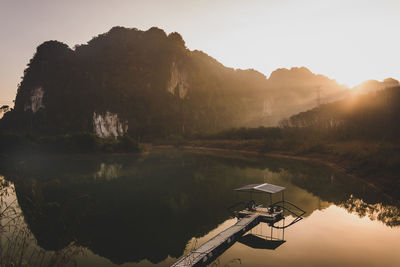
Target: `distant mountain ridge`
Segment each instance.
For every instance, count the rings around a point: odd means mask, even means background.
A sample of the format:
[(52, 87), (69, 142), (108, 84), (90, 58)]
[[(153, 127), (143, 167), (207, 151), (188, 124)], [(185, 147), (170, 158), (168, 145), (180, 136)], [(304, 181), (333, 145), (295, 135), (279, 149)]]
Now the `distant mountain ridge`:
[(385, 89), (399, 86), (400, 84), (398, 80), (391, 78), (387, 78), (380, 82), (376, 80), (368, 80), (352, 88), (352, 93), (369, 93), (374, 92)]
[(268, 79), (262, 74), (252, 69), (246, 70), (228, 68), (202, 51), (187, 49), (183, 38), (177, 33), (166, 34), (163, 30), (154, 27), (146, 31), (141, 31), (134, 28), (115, 27), (106, 33), (96, 36), (86, 44), (77, 46), (73, 49), (57, 41), (47, 41), (39, 46), (34, 56), (30, 61), (18, 89), (14, 109), (6, 114), (0, 123), (0, 128), (17, 131), (25, 131), (48, 135), (82, 131), (93, 132), (101, 137), (116, 137), (128, 134), (134, 137), (152, 139), (161, 137), (219, 131), (225, 128), (247, 126), (270, 126), (277, 125), (280, 119), (317, 106), (317, 100), (327, 102), (339, 99), (349, 91), (343, 86), (325, 76), (314, 74), (306, 68), (279, 69), (273, 72)]
[(315, 74), (305, 67), (294, 67), (290, 69), (281, 68), (273, 71), (267, 81), (267, 88), (271, 95), (273, 110), (275, 111), (270, 118), (272, 120), (271, 124), (275, 125), (282, 119), (288, 117), (301, 111), (307, 110), (316, 106), (321, 102), (329, 102), (334, 101), (343, 97), (348, 93), (348, 87), (339, 84), (334, 80), (320, 74)]

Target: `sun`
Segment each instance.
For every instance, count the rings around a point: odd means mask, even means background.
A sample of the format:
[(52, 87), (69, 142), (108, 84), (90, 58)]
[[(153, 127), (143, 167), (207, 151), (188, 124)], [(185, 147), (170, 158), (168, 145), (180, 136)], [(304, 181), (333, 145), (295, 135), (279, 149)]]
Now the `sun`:
[(350, 75), (346, 77), (346, 75), (342, 76), (338, 75), (338, 77), (333, 77), (339, 84), (344, 85), (350, 88), (352, 88), (358, 85), (359, 85), (368, 79), (364, 77), (354, 77)]

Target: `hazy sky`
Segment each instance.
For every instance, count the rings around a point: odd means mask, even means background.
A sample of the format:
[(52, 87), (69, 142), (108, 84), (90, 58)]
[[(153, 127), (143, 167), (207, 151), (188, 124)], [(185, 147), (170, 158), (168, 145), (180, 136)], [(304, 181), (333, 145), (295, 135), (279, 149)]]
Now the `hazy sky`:
[(202, 50), (227, 66), (238, 68), (254, 68), (267, 76), (277, 68), (299, 66), (305, 66), (315, 73), (321, 73), (351, 86), (371, 78), (382, 80), (387, 77), (400, 78), (400, 38), (398, 30), (400, 26), (400, 0), (352, 1), (332, 1), (316, 0), (312, 1), (292, 0), (261, 1), (243, 0), (232, 1), (222, 0), (161, 0), (157, 1), (113, 0), (70, 0), (66, 1), (50, 0), (0, 0), (0, 105), (11, 104), (27, 63), (34, 53), (37, 46), (47, 40), (54, 39), (67, 43), (71, 48), (76, 44), (85, 43), (94, 36), (107, 31), (114, 26), (134, 27), (143, 30), (156, 26), (163, 29), (168, 33), (176, 31), (182, 35), (188, 48)]

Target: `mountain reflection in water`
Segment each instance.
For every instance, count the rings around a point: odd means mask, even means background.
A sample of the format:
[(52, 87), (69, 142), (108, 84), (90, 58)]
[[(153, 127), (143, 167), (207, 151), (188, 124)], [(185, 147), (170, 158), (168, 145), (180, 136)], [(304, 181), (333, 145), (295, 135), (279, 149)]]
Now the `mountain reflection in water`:
[[(183, 255), (195, 238), (204, 236), (232, 217), (226, 208), (236, 202), (247, 199), (248, 195), (236, 193), (232, 190), (246, 184), (265, 182), (286, 186), (285, 198), (307, 211), (306, 217), (311, 215), (314, 211), (324, 209), (333, 204), (357, 215), (379, 221), (392, 228), (400, 224), (400, 212), (398, 204), (361, 181), (336, 172), (326, 167), (305, 162), (269, 158), (218, 156), (211, 154), (186, 152), (177, 150), (161, 150), (138, 156), (127, 155), (111, 156), (77, 156), (38, 157), (18, 163), (16, 168), (3, 168), (0, 173), (14, 183), (19, 205), (22, 209), (25, 221), (36, 239), (39, 246), (47, 250), (58, 250), (68, 247), (71, 243), (84, 247), (116, 264), (141, 262), (145, 260), (165, 266), (167, 257), (178, 258)], [(264, 201), (266, 196), (256, 195), (258, 201)]]

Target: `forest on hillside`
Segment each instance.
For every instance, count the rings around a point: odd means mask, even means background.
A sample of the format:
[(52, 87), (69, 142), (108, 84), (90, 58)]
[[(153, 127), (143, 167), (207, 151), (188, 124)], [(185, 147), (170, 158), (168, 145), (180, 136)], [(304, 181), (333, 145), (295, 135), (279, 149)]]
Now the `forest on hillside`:
[(246, 127), (232, 128), (208, 135), (199, 135), (200, 138), (217, 139), (234, 139), (238, 140), (265, 139), (276, 139), (289, 135), (293, 136), (293, 139), (309, 139), (329, 141), (364, 140), (378, 141), (399, 142), (400, 128), (398, 121), (400, 117), (400, 87), (393, 87), (378, 91), (374, 91), (367, 94), (360, 94), (350, 95), (340, 100), (325, 104), (322, 104), (312, 109), (301, 112), (279, 122), (279, 127), (266, 127), (250, 128)]
[[(81, 152), (90, 151), (119, 152), (140, 151), (139, 141), (155, 143), (198, 139), (265, 140), (256, 150), (306, 151), (319, 150), (328, 142), (356, 140), (371, 140), (379, 142), (397, 142), (400, 130), (398, 125), (400, 93), (397, 80), (387, 79), (382, 82), (370, 80), (356, 87), (352, 91), (325, 76), (313, 73), (306, 68), (276, 69), (268, 78), (253, 69), (245, 70), (229, 68), (201, 51), (188, 49), (182, 37), (177, 33), (166, 34), (162, 29), (154, 28), (144, 31), (114, 26), (110, 31), (92, 38), (87, 44), (77, 45), (73, 49), (58, 41), (47, 41), (40, 45), (27, 67), (17, 93), (14, 108), (2, 107), (5, 116), (0, 120), (1, 151), (22, 151)], [(105, 139), (95, 135), (94, 128), (94, 114), (107, 114), (107, 112), (118, 115), (118, 119), (127, 124), (125, 138)]]
[(369, 181), (381, 188), (390, 195), (397, 198), (400, 192), (400, 180), (398, 174), (400, 170), (400, 126), (398, 122), (400, 117), (400, 87), (393, 87), (364, 94), (350, 95), (341, 100), (319, 106), (315, 108), (297, 114), (281, 121), (279, 127), (268, 127), (248, 128), (244, 127), (228, 129), (214, 134), (200, 135), (185, 144), (187, 145), (203, 147), (250, 151), (262, 153), (305, 157), (314, 160), (333, 163), (350, 173)]
[(347, 95), (348, 89), (325, 76), (313, 73), (306, 68), (277, 69), (268, 77), (252, 69), (244, 70), (226, 67), (202, 51), (188, 49), (181, 35), (175, 32), (167, 34), (161, 29), (154, 27), (146, 31), (141, 31), (134, 28), (114, 27), (109, 31), (93, 38), (87, 43), (70, 48), (65, 44), (54, 40), (45, 42), (39, 46), (24, 72), (17, 94), (14, 107), (0, 121), (0, 131), (7, 131), (45, 136), (71, 134), (82, 132), (93, 132), (94, 113), (103, 115), (108, 112), (118, 115), (119, 120), (128, 125), (127, 134), (138, 140), (151, 140), (173, 136), (190, 136), (195, 134), (216, 132), (233, 127), (241, 127), (274, 126), (283, 118), (311, 108), (315, 106), (316, 90), (321, 94), (321, 99), (325, 102), (333, 101)]
[[(93, 131), (93, 113), (104, 113), (108, 111), (117, 114), (120, 119), (129, 122), (128, 134), (135, 137), (149, 138), (202, 131), (214, 130), (241, 125), (252, 114), (260, 113), (262, 104), (259, 96), (265, 93), (264, 86), (265, 76), (253, 70), (236, 70), (226, 67), (202, 52), (188, 50), (181, 36), (177, 33), (166, 34), (163, 30), (155, 28), (145, 31), (120, 27), (115, 27), (108, 32), (95, 37), (86, 44), (77, 46), (73, 49), (57, 41), (48, 41), (39, 46), (36, 53), (28, 65), (18, 90), (14, 109), (4, 115), (1, 126), (5, 128), (45, 135), (64, 134), (70, 132)], [(36, 110), (29, 110), (32, 96), (37, 88), (43, 90), (43, 104)]]
[(400, 134), (400, 124), (398, 123), (400, 116), (400, 87), (393, 87), (367, 94), (363, 94), (350, 96), (342, 100), (322, 105), (316, 108), (303, 112), (281, 121), (281, 126), (285, 128), (305, 128), (322, 136), (340, 140), (361, 138), (365, 139), (385, 141), (393, 141), (398, 142)]

